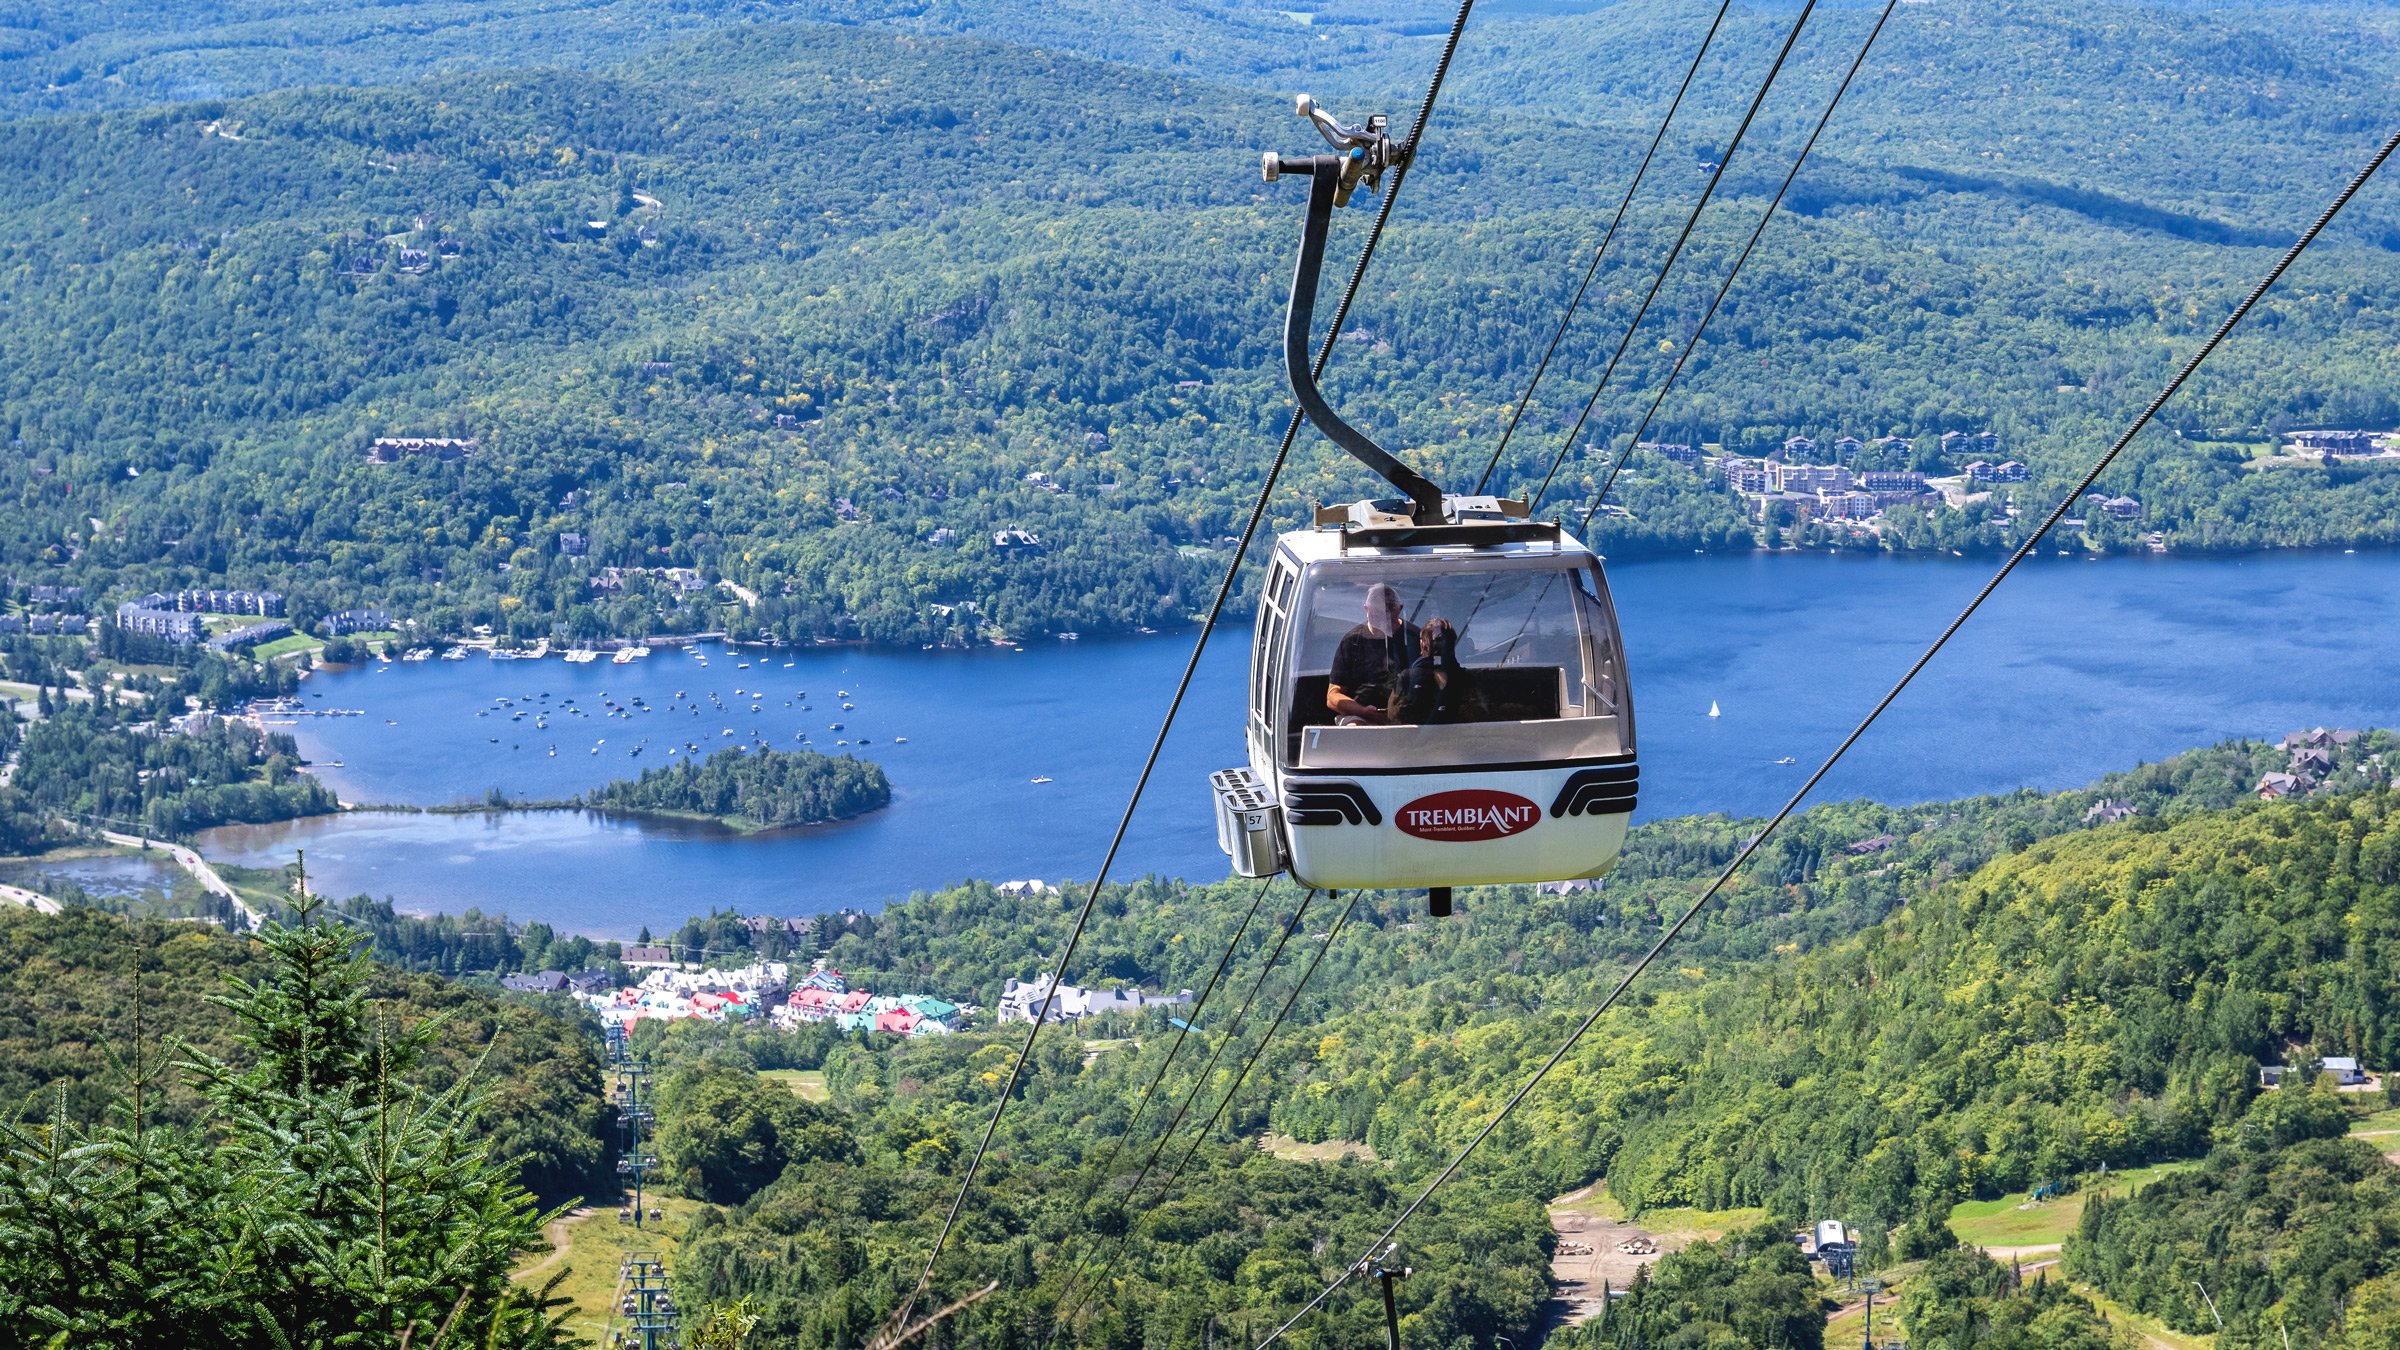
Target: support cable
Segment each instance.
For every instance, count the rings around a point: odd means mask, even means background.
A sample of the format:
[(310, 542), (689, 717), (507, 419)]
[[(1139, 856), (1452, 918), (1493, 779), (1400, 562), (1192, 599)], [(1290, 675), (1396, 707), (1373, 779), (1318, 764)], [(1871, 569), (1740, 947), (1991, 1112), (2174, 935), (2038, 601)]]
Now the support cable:
[[(1175, 719), (1186, 696), (1209, 637), (1227, 605), (1249, 547), (1264, 516), (1303, 419), (1295, 409), (1215, 595), (1107, 851), (1069, 935), (1051, 966), (1056, 979), (1063, 980)], [(1407, 139), (1408, 152), (1397, 165), (1311, 369), (1322, 376), (1419, 148), (1476, 0), (1462, 0)], [(925, 1263), (900, 1311), (903, 1326), (930, 1284), (933, 1270), (955, 1227), (965, 1201), (1044, 1024), (1037, 1017), (1017, 1055)]]
[(1671, 249), (1660, 266), (1639, 308), (1627, 327), (1593, 391), (1554, 456), (1553, 461), (1532, 501), (1537, 503), (1580, 434), (1693, 231), (1700, 216), (1722, 182), (1746, 134), (1767, 97), (1815, 7), (1817, 0), (1807, 0), (1796, 19), (1697, 201), (1693, 205)]
[(1318, 965), (1347, 926), (1362, 892), (1354, 890), (1344, 911), (1317, 950), (1264, 1035), (1247, 1058), (1209, 1120), (1195, 1133), (1186, 1152), (1160, 1187), (1162, 1198), (1184, 1172), (1202, 1144), (1217, 1125), (1253, 1068), (1272, 1042), (1309, 983)]
[[(1368, 1257), (1390, 1240), (1560, 1062), (1763, 845), (2039, 543), (2082, 498), (2124, 450), (2382, 166), (2400, 147), (2400, 131), (2395, 132), (2146, 406), (2045, 518), (1790, 798), (1744, 846), (1693, 903), (1622, 978), (1555, 1051), (1365, 1251)], [(1265, 1350), (1351, 1279), (1361, 1267), (1356, 1260), (1297, 1313), (1259, 1343), (1255, 1350)]]
[[(1319, 892), (1311, 889), (1292, 914), (1239, 1009), (1160, 1136), (1140, 1170), (1121, 1198), (1116, 1214), (1121, 1217), (1130, 1211), (1133, 1198), (1141, 1189), (1223, 1056), (1224, 1050), (1238, 1038), (1270, 972), (1279, 964), (1282, 952)], [(1051, 1334), (1045, 1342), (1045, 1350), (1088, 1297), (1091, 1284), (1085, 1283), (1077, 1292), (1075, 1302), (1069, 1307), (1064, 1289), (1059, 1302), (1064, 1310), (1053, 1319)], [(1074, 1276), (1080, 1278), (1089, 1266), (1080, 1264)], [(1121, 1232), (1118, 1244), (1120, 1250), (1127, 1237)], [(1114, 1267), (1114, 1255), (1106, 1265)]]
[(1137, 1123), (1178, 1054), (1193, 1027), (1197, 1023), (1230, 965), (1241, 940), (1254, 920), (1275, 878), (1270, 876), (1261, 883), (1248, 910), (1198, 999), (1191, 1005), (1158, 1069), (1144, 1089), (1125, 1128), (1114, 1137), (1108, 1157), (1097, 1171), (1104, 1176), (1122, 1152), (1125, 1139)]
[(1624, 194), (1583, 277), (1574, 292), (1477, 485), (1476, 494), (1484, 494), (1549, 365), (1580, 306), (1622, 222), (1635, 195), (1729, 9), (1731, 0), (1723, 0), (1649, 146)]
[(1624, 449), (1617, 454), (1577, 529), (1578, 536), (1585, 533), (1632, 451), (1649, 428), (1668, 392), (1673, 388), (1764, 233), (1852, 83), (1899, 0), (1888, 0), (1804, 145), (1710, 303)]
[[(1188, 1148), (1156, 1190), (1162, 1203), (1215, 1128), (1254, 1067), (1279, 1032), (1327, 951), (1339, 938), (1353, 914), (1361, 893), (1354, 890), (1343, 912), (1316, 951), (1263, 1036), (1246, 1059), (1210, 1117), (1192, 1137)], [(1092, 1289), (1103, 1287), (1130, 1245), (1130, 1224), (1118, 1236), (1100, 1278), (1086, 1285), (1083, 1296), (1053, 1322), (1052, 1340), (1088, 1299)], [(1208, 1080), (1205, 1070), (1194, 1089)], [(1162, 1136), (1160, 1146), (1162, 1152), (1168, 1136)], [(1230, 1033), (1225, 1044), (1234, 1039)]]
[[(1107, 1158), (1094, 1172), (1099, 1178), (1106, 1178), (1123, 1152), (1125, 1141), (1132, 1133), (1143, 1113), (1222, 980), (1243, 938), (1275, 880), (1271, 876), (1261, 883), (1248, 910), (1200, 996), (1181, 1019), (1176, 1036), (1123, 1128), (1113, 1137)], [(1062, 1302), (1089, 1269), (1088, 1263), (1080, 1263), (1062, 1288)], [(1237, 1028), (1250, 1007), (1247, 1000), (1232, 1025)], [(1117, 1213), (1122, 1216), (1126, 1203), (1121, 1199)], [(1181, 1123), (1179, 1114), (1168, 1133)]]
[(1278, 964), (1290, 937), (1298, 930), (1308, 908), (1321, 892), (1311, 889), (1286, 923), (1244, 1002), (1194, 1082), (1127, 1192), (1128, 1202), (1148, 1178), (1165, 1148), (1188, 1114), (1190, 1108), (1221, 1060), (1226, 1048), (1237, 1041), (1267, 977)]

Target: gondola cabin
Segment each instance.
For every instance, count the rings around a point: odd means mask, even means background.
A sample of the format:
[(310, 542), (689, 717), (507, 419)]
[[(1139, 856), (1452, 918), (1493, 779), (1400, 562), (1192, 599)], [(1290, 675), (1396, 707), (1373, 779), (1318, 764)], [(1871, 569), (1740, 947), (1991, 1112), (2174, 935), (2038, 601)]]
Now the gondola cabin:
[(1319, 510), (1316, 528), (1281, 535), (1268, 565), (1249, 670), (1248, 767), (1214, 774), (1220, 841), (1243, 876), (1289, 873), (1315, 888), (1430, 889), (1442, 913), (1450, 886), (1595, 878), (1611, 869), (1621, 849), (1637, 789), (1633, 718), (1619, 633), (1600, 559), (1559, 525), (1523, 519), (1523, 504), (1485, 497), (1446, 499), (1443, 524), (1417, 525), (1404, 501)]
[(1284, 328), (1284, 365), (1303, 418), (1406, 497), (1317, 510), (1313, 529), (1281, 535), (1269, 563), (1254, 636), (1246, 729), (1249, 766), (1213, 774), (1220, 842), (1245, 877), (1288, 872), (1312, 889), (1427, 889), (1433, 914), (1448, 914), (1453, 886), (1575, 880), (1603, 875), (1619, 856), (1637, 789), (1632, 712), (1617, 624), (1599, 558), (1556, 523), (1531, 521), (1528, 503), (1448, 494), (1345, 420), (1324, 400), (1309, 353), (1312, 316), (1332, 212), (1411, 153), (1389, 139), (1383, 117), (1351, 127), (1301, 96), (1295, 106), (1336, 153), (1298, 159), (1265, 154), (1266, 181), (1304, 175), (1311, 190)]

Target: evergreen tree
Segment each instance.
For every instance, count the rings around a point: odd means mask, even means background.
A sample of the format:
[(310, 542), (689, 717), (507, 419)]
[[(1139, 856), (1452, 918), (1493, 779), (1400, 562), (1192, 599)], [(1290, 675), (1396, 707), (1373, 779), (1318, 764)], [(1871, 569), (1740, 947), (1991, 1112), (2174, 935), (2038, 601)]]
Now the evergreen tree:
[(112, 1122), (85, 1130), (58, 1108), (44, 1123), (0, 1126), (0, 1324), (63, 1334), (75, 1346), (350, 1346), (545, 1346), (561, 1342), (556, 1299), (512, 1286), (508, 1271), (546, 1222), (478, 1128), (486, 1093), (470, 1079), (433, 1093), (411, 1083), (440, 1019), (398, 1029), (381, 1022), (365, 990), (370, 968), (355, 930), (319, 921), (316, 900), (302, 898), (289, 925), (271, 925), (260, 937), (271, 962), (267, 978), (237, 983), (219, 1000), (240, 1024), (247, 1064), (196, 1053), (181, 1064), (211, 1108), (198, 1129), (159, 1126), (147, 1113), (159, 1069), (137, 1045)]

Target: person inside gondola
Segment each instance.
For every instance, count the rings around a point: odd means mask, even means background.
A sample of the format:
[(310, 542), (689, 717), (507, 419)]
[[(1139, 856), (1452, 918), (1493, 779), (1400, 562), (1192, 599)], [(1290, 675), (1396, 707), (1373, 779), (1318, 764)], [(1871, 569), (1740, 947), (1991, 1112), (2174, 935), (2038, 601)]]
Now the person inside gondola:
[(1340, 725), (1384, 725), (1392, 720), (1388, 711), (1399, 674), (1417, 657), (1418, 629), (1405, 620), (1397, 592), (1387, 583), (1370, 586), (1365, 601), (1365, 622), (1352, 627), (1342, 638), (1335, 651), (1328, 678), (1327, 705)]
[(1442, 725), (1479, 720), (1475, 676), (1457, 660), (1457, 632), (1447, 620), (1436, 617), (1424, 624), (1418, 634), (1419, 657), (1402, 672), (1396, 687), (1391, 712), (1392, 721), (1409, 725)]

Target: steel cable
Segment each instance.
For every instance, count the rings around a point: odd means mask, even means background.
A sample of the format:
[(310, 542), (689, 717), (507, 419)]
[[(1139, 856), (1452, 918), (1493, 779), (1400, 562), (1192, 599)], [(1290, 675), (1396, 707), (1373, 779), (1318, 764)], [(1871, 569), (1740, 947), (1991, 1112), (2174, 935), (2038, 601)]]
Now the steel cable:
[(1816, 0), (1808, 0), (1801, 10), (1703, 190), (1685, 220), (1669, 253), (1661, 264), (1637, 312), (1628, 325), (1594, 389), (1559, 448), (1532, 501), (1537, 506), (1566, 455), (1578, 437), (1689, 238), (1702, 212), (1713, 198), (1745, 136), (1773, 86), (1816, 5)]
[[(1210, 607), (1106, 853), (1068, 937), (1050, 970), (1062, 981), (1084, 933), (1107, 876), (1188, 690), (1211, 633), (1228, 603), (1244, 559), (1268, 507), (1301, 425), (1302, 416), (1295, 408)], [(1462, 0), (1410, 132), (1406, 153), (1397, 165), (1311, 368), (1322, 376), (1419, 148), (1476, 0)], [(1016, 1057), (924, 1265), (900, 1311), (898, 1322), (904, 1326), (928, 1284), (1035, 1045), (1043, 1022), (1035, 1019)]]
[(2395, 132), (2187, 361), (2053, 509), (1790, 798), (1744, 846), (1693, 903), (1623, 977), (1557, 1049), (1449, 1163), (1367, 1248), (1360, 1262), (1354, 1262), (1255, 1348), (1265, 1350), (1355, 1276), (1363, 1261), (1390, 1240), (1560, 1062), (1761, 847), (2042, 540), (2061, 521), (2159, 411), (2400, 146), (2400, 132)]
[[(1263, 1036), (1245, 1060), (1208, 1120), (1196, 1131), (1187, 1150), (1156, 1190), (1162, 1203), (1221, 1119), (1261, 1056), (1272, 1043), (1326, 953), (1343, 932), (1362, 893), (1354, 890), (1344, 911), (1312, 957)], [(1084, 1295), (1053, 1324), (1052, 1339), (1088, 1298), (1091, 1289), (1103, 1287), (1130, 1245), (1130, 1225), (1118, 1237), (1099, 1279), (1087, 1286)], [(1186, 1107), (1214, 1070), (1215, 1057), (1196, 1081), (1193, 1094), (1187, 1095)], [(1172, 1126), (1151, 1158), (1153, 1164), (1174, 1130)], [(1219, 1048), (1231, 1043), (1236, 1034), (1230, 1032)], [(1137, 1178), (1135, 1190), (1142, 1184)]]
[(1677, 359), (1624, 449), (1618, 453), (1579, 525), (1577, 534), (1585, 533), (1631, 453), (1650, 426), (1666, 396), (1673, 387), (1786, 196), (1894, 10), (1899, 0), (1888, 1), (1808, 138)]
[[(1238, 1036), (1268, 975), (1279, 961), (1285, 945), (1300, 923), (1317, 892), (1308, 892), (1285, 925), (1251, 989), (1227, 1027), (1208, 1063), (1195, 1080), (1194, 1086), (1179, 1105), (1134, 1181), (1119, 1201), (1111, 1220), (1122, 1218), (1130, 1208), (1132, 1200), (1165, 1148), (1167, 1142), (1180, 1127), (1194, 1099), (1221, 1057), (1225, 1046)], [(1063, 1284), (1059, 1301), (1062, 1308), (1078, 1290), (1091, 1265), (1088, 1259), (1081, 1261)], [(1185, 1038), (1179, 1033), (1176, 1043), (1152, 1081), (1151, 1089), (1155, 1089)], [(1140, 1113), (1137, 1108), (1136, 1116), (1117, 1137), (1120, 1150), (1124, 1138), (1129, 1135)], [(1220, 962), (1218, 975), (1222, 975), (1234, 951), (1234, 946), (1229, 944), (1225, 961)], [(1058, 1327), (1064, 1324), (1066, 1314), (1062, 1313), (1054, 1322), (1050, 1340), (1055, 1340)], [(1262, 887), (1259, 896), (1263, 899), (1266, 887)], [(1254, 916), (1257, 906), (1255, 901), (1251, 910)], [(1110, 1161), (1113, 1166), (1116, 1156), (1112, 1153)], [(1103, 1168), (1100, 1173), (1105, 1177), (1107, 1169)], [(1080, 1307), (1080, 1298), (1075, 1306)]]
[(1723, 0), (1693, 59), (1594, 254), (1508, 422), (1475, 489), (1477, 495), (1485, 492), (1524, 414), (1604, 258), (1643, 179), (1729, 9), (1731, 0)]

